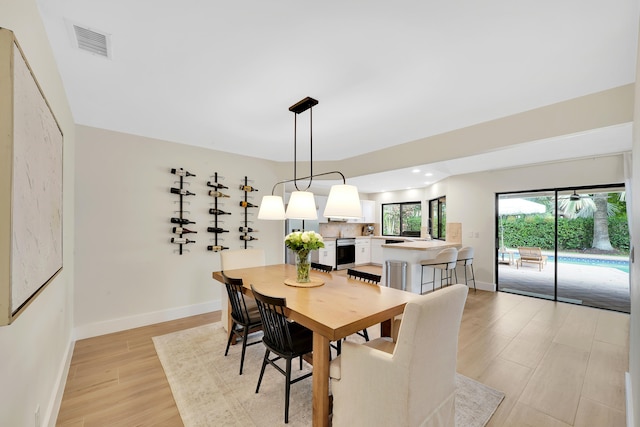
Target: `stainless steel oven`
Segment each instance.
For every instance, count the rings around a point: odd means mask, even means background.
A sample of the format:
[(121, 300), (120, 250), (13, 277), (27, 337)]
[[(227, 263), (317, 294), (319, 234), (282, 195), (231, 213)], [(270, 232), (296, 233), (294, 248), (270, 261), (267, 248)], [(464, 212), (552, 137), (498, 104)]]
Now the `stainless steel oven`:
[(336, 270), (346, 269), (348, 268), (355, 267), (355, 238), (337, 238), (336, 241)]

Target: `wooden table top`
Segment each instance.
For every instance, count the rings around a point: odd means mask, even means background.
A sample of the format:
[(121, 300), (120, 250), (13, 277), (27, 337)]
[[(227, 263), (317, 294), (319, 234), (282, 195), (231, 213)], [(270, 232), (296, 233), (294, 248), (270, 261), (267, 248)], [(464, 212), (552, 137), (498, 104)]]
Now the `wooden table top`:
[[(322, 286), (306, 288), (295, 287), (284, 284), (285, 278), (295, 278), (296, 270), (295, 265), (283, 264), (224, 271), (228, 277), (242, 278), (245, 286), (250, 291), (250, 285), (267, 295), (287, 298), (288, 317), (333, 341), (345, 337), (382, 321), (390, 319), (404, 311), (404, 304), (417, 296), (411, 293), (382, 286), (369, 284), (355, 279), (351, 279), (341, 274), (312, 271), (309, 276), (326, 282)], [(224, 281), (220, 272), (213, 272), (213, 278), (219, 281)]]

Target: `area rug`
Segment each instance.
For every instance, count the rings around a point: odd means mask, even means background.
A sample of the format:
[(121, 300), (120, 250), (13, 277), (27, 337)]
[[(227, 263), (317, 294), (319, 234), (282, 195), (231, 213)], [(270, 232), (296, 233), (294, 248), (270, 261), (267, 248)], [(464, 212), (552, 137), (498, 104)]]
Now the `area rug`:
[[(284, 377), (273, 368), (267, 367), (259, 393), (255, 391), (265, 347), (260, 344), (247, 347), (243, 375), (238, 375), (241, 349), (240, 345), (232, 346), (225, 358), (226, 334), (218, 322), (153, 338), (154, 345), (166, 375), (185, 427), (235, 426), (242, 427), (252, 426), (261, 427), (284, 425)], [(457, 427), (482, 427), (487, 423), (504, 397), (503, 393), (457, 373), (456, 422)], [(292, 385), (290, 399), (289, 426), (311, 426), (311, 407), (312, 383), (311, 378)], [(299, 366), (295, 361), (293, 377), (308, 372), (312, 369), (305, 361), (301, 372)]]

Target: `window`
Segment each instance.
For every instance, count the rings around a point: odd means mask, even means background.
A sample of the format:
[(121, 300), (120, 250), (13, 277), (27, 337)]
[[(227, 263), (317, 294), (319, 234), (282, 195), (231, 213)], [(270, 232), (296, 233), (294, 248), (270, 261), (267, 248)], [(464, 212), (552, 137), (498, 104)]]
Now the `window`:
[(422, 221), (421, 206), (421, 202), (405, 202), (401, 203), (382, 204), (382, 218), (383, 226), (382, 235), (391, 236), (420, 236), (420, 232)]
[(429, 232), (432, 238), (446, 240), (446, 196), (442, 196), (442, 197), (435, 199), (429, 201)]

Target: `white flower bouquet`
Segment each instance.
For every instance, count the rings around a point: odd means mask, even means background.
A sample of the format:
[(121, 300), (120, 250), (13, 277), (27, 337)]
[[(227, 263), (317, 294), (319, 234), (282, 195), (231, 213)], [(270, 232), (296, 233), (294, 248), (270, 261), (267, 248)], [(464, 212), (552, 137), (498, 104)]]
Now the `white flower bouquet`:
[(310, 252), (324, 247), (323, 239), (321, 235), (313, 231), (307, 231), (301, 232), (292, 232), (285, 237), (285, 245), (296, 252), (296, 262), (297, 274), (296, 281), (300, 283), (306, 283), (310, 282), (309, 271), (310, 273)]
[(313, 231), (297, 231), (289, 234), (285, 237), (285, 245), (289, 248), (297, 252), (302, 251), (307, 251), (316, 250), (320, 248), (324, 248), (324, 243), (321, 235)]

